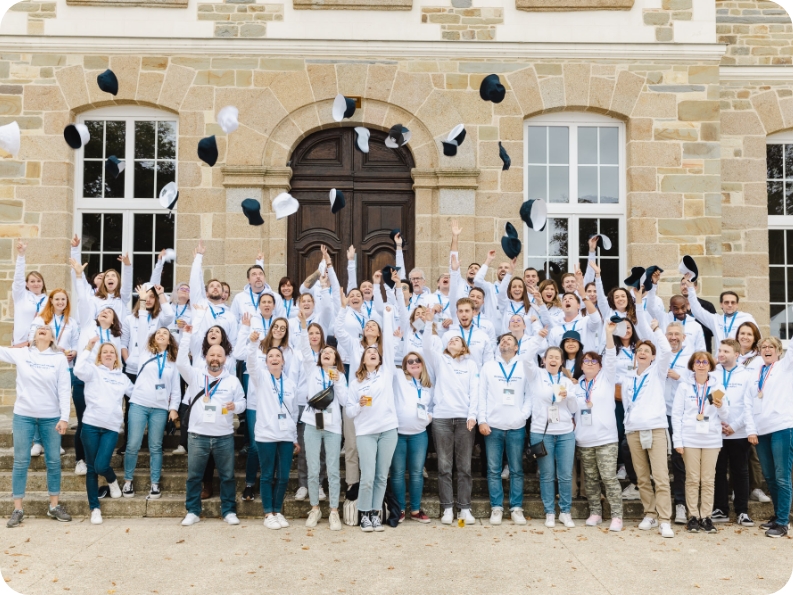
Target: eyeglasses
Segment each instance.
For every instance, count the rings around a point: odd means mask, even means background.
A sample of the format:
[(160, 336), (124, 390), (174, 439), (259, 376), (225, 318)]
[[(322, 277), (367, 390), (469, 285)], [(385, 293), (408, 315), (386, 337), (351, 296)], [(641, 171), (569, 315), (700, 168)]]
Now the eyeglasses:
[(594, 359), (585, 358), (583, 361), (584, 364), (589, 364), (591, 365), (597, 364), (601, 363)]
[(412, 365), (420, 364), (424, 363), (420, 360), (415, 358), (410, 358), (412, 359), (408, 359), (406, 363), (409, 365)]
[(710, 362), (707, 360), (700, 360), (698, 359), (694, 361), (694, 365), (703, 366), (708, 366)]
[(409, 279), (411, 282), (420, 281), (424, 279), (424, 277), (409, 277)]
[(282, 325), (277, 325), (272, 327), (272, 329), (275, 331), (280, 331), (282, 332), (287, 330), (287, 327)]

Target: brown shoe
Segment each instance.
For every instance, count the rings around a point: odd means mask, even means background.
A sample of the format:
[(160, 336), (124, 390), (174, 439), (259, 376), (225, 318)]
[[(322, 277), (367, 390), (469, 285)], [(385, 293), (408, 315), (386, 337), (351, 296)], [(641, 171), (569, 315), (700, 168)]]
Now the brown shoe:
[(202, 500), (210, 499), (213, 495), (212, 487), (211, 484), (203, 484), (203, 488), (200, 496)]

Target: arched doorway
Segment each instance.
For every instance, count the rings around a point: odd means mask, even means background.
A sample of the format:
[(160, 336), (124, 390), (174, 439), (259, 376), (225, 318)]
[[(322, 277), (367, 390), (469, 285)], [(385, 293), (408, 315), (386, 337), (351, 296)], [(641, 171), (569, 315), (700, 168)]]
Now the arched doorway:
[[(415, 219), (413, 181), (410, 173), (415, 164), (407, 147), (393, 150), (384, 146), (385, 132), (371, 130), (370, 151), (367, 155), (356, 149), (354, 128), (334, 128), (317, 132), (304, 139), (294, 151), (290, 163), (293, 170), (291, 194), (300, 202), (300, 210), (288, 222), (288, 275), (300, 284), (315, 269), (320, 259), (320, 244), (328, 245), (342, 287), (346, 287), (347, 279), (346, 249), (353, 244), (357, 250), (357, 282), (371, 278), (373, 272), (395, 261), (395, 249), (389, 235), (393, 228), (400, 228), (409, 242), (403, 248), (407, 269), (413, 268), (414, 252), (411, 248), (415, 239), (412, 233)], [(330, 212), (329, 192), (333, 187), (344, 192), (347, 206), (335, 215)]]

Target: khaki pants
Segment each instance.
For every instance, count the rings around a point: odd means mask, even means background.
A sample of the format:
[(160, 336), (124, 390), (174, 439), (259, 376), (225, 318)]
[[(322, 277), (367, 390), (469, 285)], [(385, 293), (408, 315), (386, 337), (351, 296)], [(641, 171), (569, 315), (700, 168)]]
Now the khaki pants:
[(348, 487), (359, 482), (360, 477), (359, 470), (359, 461), (355, 429), (354, 420), (348, 417), (342, 412), (343, 435), (345, 444), (344, 448), (345, 458), (345, 482)]
[[(633, 464), (637, 477), (637, 485), (646, 516), (657, 518), (660, 523), (671, 523), (672, 508), (668, 466), (666, 429), (653, 429), (652, 434), (652, 447), (648, 450), (644, 450), (641, 445), (639, 432), (630, 432), (626, 434)], [(651, 474), (655, 483), (655, 492), (653, 490)]]
[(702, 519), (709, 518), (712, 513), (714, 498), (715, 477), (716, 465), (721, 448), (710, 448), (704, 449), (685, 447), (683, 454), (683, 458), (686, 468), (686, 482), (685, 486), (686, 502), (689, 515)]

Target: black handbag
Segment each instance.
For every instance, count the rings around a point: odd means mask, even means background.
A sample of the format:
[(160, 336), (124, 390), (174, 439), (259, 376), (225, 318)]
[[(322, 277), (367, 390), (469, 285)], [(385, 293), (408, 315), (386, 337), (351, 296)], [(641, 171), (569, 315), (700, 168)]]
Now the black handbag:
[(324, 419), (323, 412), (334, 400), (335, 396), (333, 384), (330, 384), (329, 386), (316, 394), (308, 402), (308, 406), (316, 411), (315, 416), (315, 425), (317, 430), (324, 430)]
[(548, 454), (544, 444), (544, 438), (547, 432), (548, 422), (547, 420), (542, 440), (536, 444), (532, 444), (527, 447), (526, 452), (528, 457), (536, 460), (545, 456)]
[[(194, 404), (203, 396), (206, 391), (206, 388), (202, 388), (188, 405), (180, 404), (180, 445), (187, 449), (190, 413)], [(209, 385), (210, 389), (214, 388), (222, 379), (218, 379)]]

